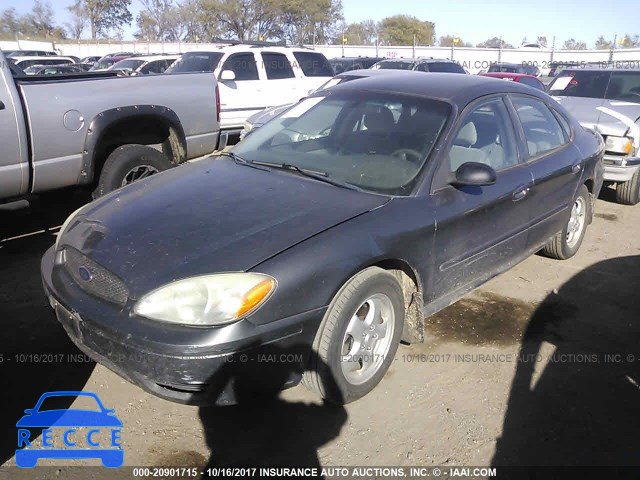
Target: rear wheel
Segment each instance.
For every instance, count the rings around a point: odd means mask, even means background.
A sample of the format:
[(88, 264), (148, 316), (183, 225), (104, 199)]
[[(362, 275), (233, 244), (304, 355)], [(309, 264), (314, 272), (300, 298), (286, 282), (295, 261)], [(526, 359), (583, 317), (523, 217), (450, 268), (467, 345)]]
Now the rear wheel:
[(97, 198), (136, 181), (158, 173), (172, 167), (173, 165), (167, 156), (157, 150), (144, 145), (130, 144), (116, 148), (109, 156), (106, 161), (102, 170), (97, 188), (94, 192), (94, 198)]
[(635, 205), (640, 202), (640, 169), (638, 169), (632, 178), (632, 179), (626, 182), (617, 184), (616, 189), (616, 201), (621, 204), (630, 205)]
[(578, 191), (571, 208), (571, 215), (568, 222), (561, 232), (551, 239), (543, 249), (543, 253), (549, 257), (562, 260), (567, 259), (575, 255), (579, 249), (585, 236), (588, 222), (591, 217), (591, 201), (589, 191), (583, 184)]
[(313, 347), (314, 356), (309, 369), (304, 375), (302, 383), (332, 403), (344, 404), (357, 400), (369, 392), (381, 381), (393, 360), (401, 338), (404, 320), (404, 299), (402, 289), (393, 275), (375, 266), (364, 270), (350, 279), (334, 297), (317, 332)]

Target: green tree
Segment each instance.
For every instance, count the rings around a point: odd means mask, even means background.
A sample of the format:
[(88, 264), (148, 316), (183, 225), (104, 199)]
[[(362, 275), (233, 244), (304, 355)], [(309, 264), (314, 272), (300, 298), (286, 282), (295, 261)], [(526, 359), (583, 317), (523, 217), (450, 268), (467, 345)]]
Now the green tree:
[(404, 15), (397, 15), (390, 17), (384, 18), (380, 24), (381, 37), (383, 37), (385, 43), (391, 45), (413, 45), (415, 39), (415, 44), (426, 45), (435, 45), (435, 24), (428, 21), (422, 21), (414, 16)]
[[(374, 44), (378, 35), (378, 24), (372, 20), (366, 20), (362, 22), (349, 24), (344, 29), (344, 36), (349, 44), (354, 45), (370, 45)], [(336, 40), (335, 44), (340, 44), (342, 40), (342, 30)]]
[(476, 45), (479, 48), (515, 48), (510, 44), (498, 37), (493, 37), (489, 39)]
[(548, 46), (547, 37), (545, 36), (538, 36), (536, 42), (537, 43), (544, 47), (546, 47)]
[(574, 40), (576, 39), (570, 38), (563, 44), (563, 49), (570, 50), (586, 50), (587, 46), (585, 42)]
[(600, 36), (599, 36), (595, 43), (595, 48), (597, 49), (606, 50), (610, 50), (613, 45), (614, 44), (610, 41), (605, 40), (605, 39), (602, 35)]
[(631, 36), (627, 34), (621, 39), (620, 44), (622, 48), (635, 48), (640, 46), (640, 37), (639, 35), (635, 35)]
[(294, 44), (329, 43), (332, 37), (337, 36), (337, 25), (343, 18), (341, 0), (279, 0), (281, 7), (281, 17), (284, 39)]
[(75, 0), (74, 4), (69, 9), (74, 17), (83, 16), (89, 25), (91, 33), (91, 37), (94, 41), (99, 35), (103, 36), (107, 35), (112, 31), (120, 31), (124, 25), (130, 25), (133, 19), (133, 17), (129, 9), (131, 5), (131, 0)]

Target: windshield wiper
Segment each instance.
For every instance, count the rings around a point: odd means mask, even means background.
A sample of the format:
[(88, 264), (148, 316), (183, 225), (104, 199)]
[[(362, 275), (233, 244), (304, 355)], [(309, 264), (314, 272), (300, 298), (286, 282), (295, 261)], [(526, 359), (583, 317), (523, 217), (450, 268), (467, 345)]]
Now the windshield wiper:
[(330, 178), (328, 173), (299, 167), (298, 166), (285, 163), (280, 164), (276, 163), (260, 161), (253, 161), (252, 163), (256, 165), (261, 165), (267, 167), (277, 168), (287, 170), (294, 171), (304, 176), (339, 187), (357, 191), (362, 191), (361, 189), (349, 183)]
[(225, 156), (232, 159), (235, 163), (239, 165), (243, 165), (260, 170), (265, 171), (270, 171), (269, 169), (262, 166), (251, 160), (249, 160), (239, 156), (232, 152), (221, 152), (218, 156)]

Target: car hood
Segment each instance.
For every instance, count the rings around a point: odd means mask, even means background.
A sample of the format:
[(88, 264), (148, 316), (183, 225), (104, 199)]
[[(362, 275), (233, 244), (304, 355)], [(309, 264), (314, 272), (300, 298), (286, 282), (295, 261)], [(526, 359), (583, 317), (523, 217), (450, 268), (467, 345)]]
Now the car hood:
[(289, 108), (294, 104), (285, 104), (287, 105), (274, 106), (261, 111), (251, 116), (246, 121), (255, 127), (261, 126)]
[(23, 416), (16, 424), (17, 427), (123, 427), (122, 422), (115, 416), (100, 412), (85, 410), (53, 410), (45, 411)]
[(345, 189), (280, 170), (267, 171), (236, 164), (231, 159), (211, 157), (197, 162), (186, 164), (130, 185), (88, 205), (67, 225), (59, 244), (72, 246), (119, 277), (128, 285), (131, 297), (135, 298), (171, 281), (199, 274), (248, 270), (289, 247), (336, 225), (385, 204), (389, 197)]
[[(629, 123), (634, 123), (638, 121), (640, 117), (640, 104), (631, 102), (578, 97), (553, 97), (585, 127), (596, 131), (604, 135), (624, 136), (627, 132), (629, 128)], [(609, 113), (615, 112), (625, 117), (618, 118)]]

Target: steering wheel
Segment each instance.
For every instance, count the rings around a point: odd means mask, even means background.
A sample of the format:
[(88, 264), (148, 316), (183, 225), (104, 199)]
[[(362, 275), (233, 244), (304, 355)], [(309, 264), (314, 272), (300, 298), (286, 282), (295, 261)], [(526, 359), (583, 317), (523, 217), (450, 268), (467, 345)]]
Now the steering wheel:
[(414, 163), (419, 163), (422, 158), (422, 153), (416, 150), (408, 148), (400, 148), (392, 153), (392, 156), (402, 158), (407, 161)]

